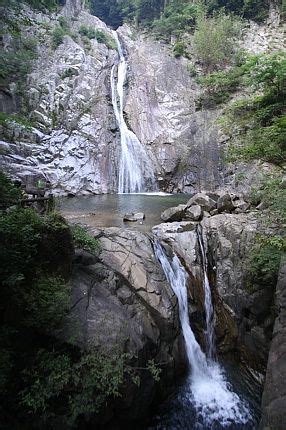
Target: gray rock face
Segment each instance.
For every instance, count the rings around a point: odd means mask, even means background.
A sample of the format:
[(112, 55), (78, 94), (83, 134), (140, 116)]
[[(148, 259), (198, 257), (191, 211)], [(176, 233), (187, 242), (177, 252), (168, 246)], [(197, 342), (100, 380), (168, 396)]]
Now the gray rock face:
[[(76, 41), (66, 35), (63, 42), (55, 50), (51, 46), (51, 38), (46, 27), (52, 28), (58, 24), (57, 19), (40, 14), (42, 20), (29, 9), (23, 11), (32, 22), (33, 36), (37, 36), (41, 43), (34, 69), (28, 78), (26, 104), (35, 127), (29, 130), (18, 124), (11, 124), (10, 131), (6, 128), (4, 137), (10, 144), (6, 147), (2, 161), (5, 169), (24, 180), (36, 173), (48, 178), (53, 184), (54, 193), (106, 193), (117, 189), (116, 171), (117, 167), (117, 128), (110, 99), (110, 73), (116, 57), (116, 51), (110, 49), (104, 44), (92, 39), (89, 47), (85, 46), (78, 32), (81, 25), (89, 26), (103, 31), (111, 37), (111, 32), (102, 21), (82, 10), (81, 0), (73, 0), (68, 2), (62, 12), (76, 37)], [(71, 19), (71, 15), (77, 16), (77, 20)]]
[(273, 337), (269, 354), (266, 377), (262, 402), (262, 418), (259, 429), (264, 430), (284, 430), (286, 421), (286, 388), (285, 384), (286, 368), (286, 260), (284, 259), (281, 263), (276, 292), (276, 306), (278, 314), (274, 324)]
[(172, 384), (180, 366), (184, 363), (183, 347), (181, 341), (176, 298), (167, 282), (160, 266), (156, 260), (150, 241), (147, 236), (141, 233), (116, 228), (112, 228), (94, 232), (100, 237), (101, 251), (97, 258), (81, 252), (77, 257), (73, 283), (73, 298), (72, 315), (77, 324), (79, 334), (77, 341), (83, 348), (88, 348), (94, 345), (106, 344), (107, 340), (109, 345), (115, 344), (123, 351), (127, 351), (133, 355), (132, 365), (139, 367), (146, 367), (148, 359), (154, 359), (155, 363), (164, 363), (161, 381), (157, 386), (148, 372), (141, 372), (142, 379), (139, 389), (133, 384), (126, 383), (123, 397), (120, 402), (120, 409), (115, 411), (118, 416), (127, 415), (129, 419), (139, 418), (145, 414), (154, 397), (164, 387), (166, 393)]
[(127, 50), (130, 69), (128, 90), (125, 108), (130, 126), (142, 143), (146, 145), (157, 172), (157, 176), (163, 179), (163, 187), (166, 191), (177, 192), (195, 192), (201, 188), (208, 189), (215, 189), (220, 182), (220, 149), (218, 145), (218, 130), (214, 123), (219, 115), (219, 111), (209, 111), (197, 112), (195, 102), (201, 90), (188, 71), (186, 61), (174, 58), (170, 49), (164, 44), (153, 40), (132, 30), (125, 24), (119, 31), (121, 37)]

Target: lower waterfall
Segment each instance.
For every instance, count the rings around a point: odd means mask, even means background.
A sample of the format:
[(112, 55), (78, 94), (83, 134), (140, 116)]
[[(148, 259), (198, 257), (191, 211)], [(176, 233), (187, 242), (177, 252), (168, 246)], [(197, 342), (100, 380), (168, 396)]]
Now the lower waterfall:
[(233, 390), (231, 385), (228, 381), (221, 365), (212, 358), (206, 356), (197, 341), (190, 325), (188, 310), (188, 304), (187, 283), (188, 275), (176, 255), (174, 255), (170, 262), (161, 244), (157, 240), (154, 244), (155, 255), (162, 267), (166, 277), (178, 299), (180, 321), (185, 342), (190, 371), (187, 383), (187, 389), (184, 394), (184, 401), (187, 396), (187, 403), (195, 409), (195, 421), (191, 422), (189, 427), (173, 427), (193, 430), (220, 429), (224, 428), (235, 429), (253, 429), (252, 420), (252, 416), (248, 404), (239, 397)]

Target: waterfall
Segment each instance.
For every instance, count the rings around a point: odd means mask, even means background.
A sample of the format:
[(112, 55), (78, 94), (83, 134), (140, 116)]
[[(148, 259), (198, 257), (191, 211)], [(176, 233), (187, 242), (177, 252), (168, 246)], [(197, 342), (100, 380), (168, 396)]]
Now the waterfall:
[[(121, 153), (119, 167), (118, 193), (136, 193), (146, 191), (147, 185), (152, 189), (154, 188), (155, 180), (153, 168), (144, 147), (140, 142), (136, 135), (128, 128), (124, 118), (123, 110), (124, 92), (124, 86), (127, 70), (127, 66), (122, 47), (118, 38), (117, 33), (113, 31), (114, 38), (117, 44), (119, 59), (118, 65), (113, 65), (111, 74), (112, 103), (117, 123), (120, 131)], [(145, 183), (144, 177), (148, 179), (148, 184)], [(116, 67), (117, 69), (117, 80), (116, 77)]]
[(188, 390), (185, 394), (188, 398), (189, 404), (195, 408), (196, 414), (196, 421), (190, 428), (194, 429), (235, 428), (234, 425), (244, 425), (253, 421), (247, 404), (235, 393), (232, 390), (231, 384), (227, 380), (223, 368), (211, 358), (207, 358), (201, 349), (195, 337), (189, 322), (187, 292), (187, 283), (188, 275), (175, 254), (170, 262), (161, 244), (155, 240), (154, 245), (155, 255), (161, 265), (167, 280), (170, 284), (178, 300), (179, 310), (179, 315), (186, 347), (187, 356), (190, 369), (190, 374), (188, 378)]
[(205, 333), (206, 345), (206, 351), (208, 358), (214, 358), (215, 354), (215, 345), (214, 324), (213, 322), (214, 312), (212, 303), (212, 299), (210, 286), (207, 273), (208, 265), (206, 254), (203, 241), (202, 228), (199, 224), (197, 227), (197, 235), (201, 253), (203, 272), (203, 286), (205, 297), (204, 301), (206, 318), (206, 329)]

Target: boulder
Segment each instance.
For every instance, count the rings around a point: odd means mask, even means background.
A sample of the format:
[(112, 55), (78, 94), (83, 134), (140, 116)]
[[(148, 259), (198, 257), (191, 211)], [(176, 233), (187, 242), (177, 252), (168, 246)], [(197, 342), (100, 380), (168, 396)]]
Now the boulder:
[(185, 213), (186, 205), (181, 204), (177, 206), (169, 208), (162, 212), (161, 217), (162, 220), (166, 222), (179, 221), (180, 221), (185, 217)]
[(197, 205), (194, 205), (186, 209), (184, 218), (188, 220), (197, 221), (199, 221), (202, 217), (203, 212), (201, 206)]
[(136, 213), (128, 213), (124, 215), (123, 220), (124, 221), (131, 222), (135, 222), (141, 220), (141, 221), (145, 219), (145, 214), (143, 212), (140, 212)]
[(188, 208), (194, 205), (198, 205), (201, 206), (202, 209), (206, 211), (210, 211), (216, 208), (216, 202), (211, 197), (204, 193), (198, 193), (195, 195), (187, 202), (186, 207)]
[(240, 209), (242, 211), (240, 212), (244, 212), (247, 211), (250, 207), (250, 203), (246, 202), (242, 199), (237, 199), (239, 200), (235, 200), (234, 199), (233, 204), (236, 209)]
[(226, 193), (219, 197), (218, 201), (217, 202), (217, 208), (219, 213), (224, 212), (232, 212), (235, 208), (234, 204), (231, 198), (230, 194)]

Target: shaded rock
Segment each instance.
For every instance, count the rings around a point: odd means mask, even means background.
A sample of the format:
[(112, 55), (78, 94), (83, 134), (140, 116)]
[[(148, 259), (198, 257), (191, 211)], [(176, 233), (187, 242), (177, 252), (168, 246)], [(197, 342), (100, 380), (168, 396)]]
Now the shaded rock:
[(193, 205), (185, 210), (185, 213), (184, 218), (188, 220), (197, 221), (201, 219), (202, 217), (203, 212), (201, 206), (197, 205)]
[(148, 360), (153, 358), (155, 363), (164, 363), (160, 382), (156, 385), (150, 373), (145, 371), (140, 373), (141, 381), (140, 387), (136, 387), (131, 381), (124, 381), (124, 390), (122, 398), (110, 405), (113, 415), (120, 419), (130, 421), (144, 416), (153, 400), (155, 395), (166, 394), (175, 383), (176, 376), (184, 364), (184, 349), (180, 332), (176, 298), (164, 275), (160, 265), (155, 258), (151, 242), (145, 234), (124, 229), (111, 228), (94, 231), (100, 240), (101, 248), (100, 254), (96, 257), (81, 251), (77, 253), (73, 282), (73, 300), (71, 317), (77, 322), (76, 341), (83, 349), (104, 345), (111, 347), (115, 344), (120, 350), (130, 352), (133, 357), (131, 365), (137, 367), (145, 367)]
[(266, 377), (262, 401), (262, 417), (259, 430), (284, 430), (286, 421), (286, 387), (285, 383), (286, 371), (286, 258), (281, 262), (276, 292), (276, 308), (278, 313), (275, 322), (270, 350), (268, 360)]
[(184, 217), (185, 213), (186, 205), (181, 204), (177, 206), (169, 208), (162, 212), (161, 217), (162, 220), (165, 221), (169, 222), (176, 221), (181, 221)]
[(219, 213), (224, 212), (232, 212), (235, 208), (235, 207), (231, 198), (230, 194), (226, 193), (219, 197), (218, 201), (217, 202), (217, 208)]
[(238, 198), (240, 199), (237, 199), (233, 200), (233, 204), (236, 209), (240, 209), (243, 213), (244, 212), (250, 208), (250, 203), (246, 202), (242, 199)]
[(194, 196), (187, 202), (186, 207), (189, 208), (190, 206), (197, 205), (201, 206), (202, 209), (206, 211), (210, 211), (216, 208), (216, 202), (210, 197), (206, 194), (202, 193), (198, 193)]
[(140, 220), (144, 220), (145, 218), (145, 214), (143, 212), (140, 212), (136, 213), (128, 213), (124, 215), (123, 220), (124, 221), (136, 222), (136, 221)]

